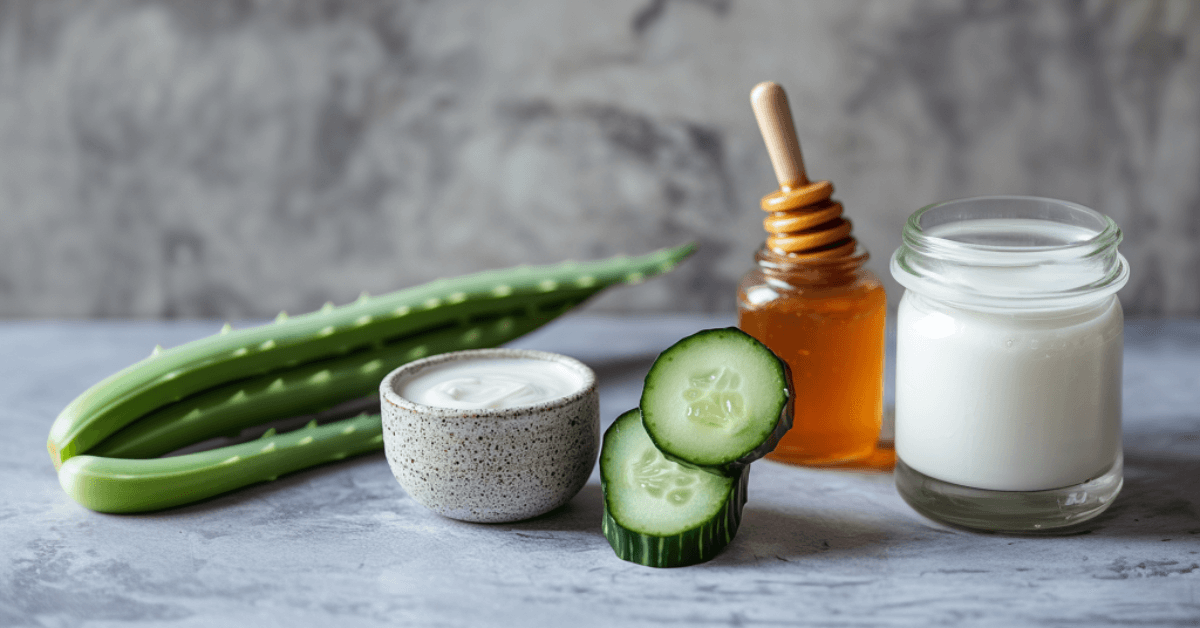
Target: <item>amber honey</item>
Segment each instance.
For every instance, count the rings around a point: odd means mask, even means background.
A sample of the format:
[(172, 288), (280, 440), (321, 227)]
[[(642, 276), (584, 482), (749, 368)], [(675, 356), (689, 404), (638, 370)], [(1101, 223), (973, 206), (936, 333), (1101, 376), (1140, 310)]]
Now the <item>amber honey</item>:
[(743, 278), (738, 291), (739, 327), (765, 344), (790, 366), (794, 399), (794, 425), (769, 457), (789, 463), (889, 469), (894, 462), (894, 450), (881, 444), (886, 296), (881, 282), (864, 266), (869, 256), (852, 235), (852, 223), (843, 216), (843, 205), (832, 198), (833, 186), (829, 181), (811, 182), (807, 176), (784, 89), (768, 81), (755, 86), (750, 99), (780, 187), (761, 199), (767, 239), (756, 257), (757, 267)]
[(843, 465), (890, 469), (893, 460), (890, 448), (879, 448), (883, 406), (884, 334), (887, 305), (883, 285), (864, 265), (868, 255), (860, 249), (857, 254), (834, 260), (800, 263), (766, 249), (758, 253), (759, 268), (747, 274), (738, 290), (739, 327), (765, 344), (790, 366), (795, 396), (794, 425), (769, 458), (791, 463), (810, 465)]

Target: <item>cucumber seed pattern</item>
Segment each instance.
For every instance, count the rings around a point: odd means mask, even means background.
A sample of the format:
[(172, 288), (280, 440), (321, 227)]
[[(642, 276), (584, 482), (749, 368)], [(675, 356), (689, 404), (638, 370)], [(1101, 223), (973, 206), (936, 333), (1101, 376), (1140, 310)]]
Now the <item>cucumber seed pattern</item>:
[(650, 497), (664, 500), (671, 505), (682, 506), (688, 503), (693, 496), (701, 471), (687, 468), (668, 460), (656, 448), (650, 447), (643, 452), (641, 457), (629, 464), (630, 483), (641, 488)]
[(695, 373), (689, 377), (689, 387), (683, 391), (683, 397), (687, 403), (687, 417), (693, 421), (706, 426), (731, 430), (743, 424), (746, 412), (744, 397), (740, 391), (741, 379), (738, 374), (723, 366), (716, 369)]

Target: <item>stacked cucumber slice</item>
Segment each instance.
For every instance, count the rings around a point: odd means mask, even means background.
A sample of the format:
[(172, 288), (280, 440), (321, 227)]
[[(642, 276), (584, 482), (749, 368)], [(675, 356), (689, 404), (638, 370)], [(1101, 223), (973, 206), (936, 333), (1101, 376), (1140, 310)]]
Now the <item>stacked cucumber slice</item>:
[(750, 463), (773, 450), (792, 423), (792, 394), (787, 366), (764, 345), (735, 327), (702, 331), (686, 338), (664, 351), (656, 360), (646, 378), (639, 408), (621, 415), (605, 433), (600, 458), (601, 479), (604, 495), (604, 533), (619, 558), (652, 567), (686, 566), (711, 559), (731, 541), (738, 528), (745, 499)]
[(731, 541), (738, 527), (746, 494), (748, 467), (729, 477), (688, 467), (669, 460), (654, 445), (643, 426), (642, 414), (635, 408), (623, 414), (605, 433), (600, 461), (602, 482), (605, 500), (603, 530), (617, 555), (624, 560), (654, 567), (684, 566), (709, 560)]

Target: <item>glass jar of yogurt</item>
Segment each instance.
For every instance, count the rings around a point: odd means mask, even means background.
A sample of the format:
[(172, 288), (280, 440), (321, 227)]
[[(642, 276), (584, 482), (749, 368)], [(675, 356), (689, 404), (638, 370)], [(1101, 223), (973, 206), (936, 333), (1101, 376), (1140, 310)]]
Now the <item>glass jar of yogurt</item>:
[(898, 311), (895, 437), (897, 489), (909, 504), (927, 516), (967, 527), (1005, 531), (1047, 530), (1086, 521), (1107, 508), (1122, 486), (1121, 413), (1123, 314), (1116, 293), (1128, 280), (1128, 263), (1117, 251), (1122, 232), (1110, 218), (1074, 203), (1035, 197), (998, 196), (959, 200), (927, 206), (912, 215), (904, 228), (903, 243), (890, 260), (893, 275), (906, 289)]

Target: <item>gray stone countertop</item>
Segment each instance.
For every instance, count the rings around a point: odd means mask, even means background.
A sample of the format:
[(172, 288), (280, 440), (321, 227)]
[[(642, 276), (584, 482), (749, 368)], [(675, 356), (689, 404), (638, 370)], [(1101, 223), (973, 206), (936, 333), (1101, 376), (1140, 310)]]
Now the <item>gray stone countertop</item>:
[[(1200, 321), (1134, 321), (1127, 326), (1125, 364), (1125, 488), (1110, 511), (1067, 536), (1041, 537), (982, 534), (943, 526), (917, 515), (896, 495), (890, 475), (796, 468), (762, 460), (754, 466), (743, 524), (735, 541), (709, 564), (660, 571), (617, 560), (600, 532), (601, 494), (596, 474), (575, 499), (555, 512), (519, 524), (479, 525), (440, 518), (411, 501), (394, 480), (381, 452), (281, 478), (183, 508), (153, 514), (117, 516), (94, 513), (75, 504), (60, 489), (43, 444), (51, 422), (64, 405), (92, 383), (144, 356), (156, 344), (170, 346), (214, 332), (213, 323), (13, 322), (0, 324), (0, 534), (0, 626), (229, 625), (277, 626), (410, 625), (425, 626), (890, 625), (1123, 625), (1198, 626), (1200, 618)], [(729, 318), (695, 316), (619, 318), (575, 314), (519, 341), (517, 346), (567, 353), (593, 366), (600, 379), (603, 428), (637, 401), (642, 377), (658, 351), (697, 329), (729, 324)]]

